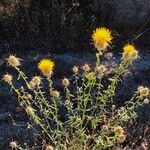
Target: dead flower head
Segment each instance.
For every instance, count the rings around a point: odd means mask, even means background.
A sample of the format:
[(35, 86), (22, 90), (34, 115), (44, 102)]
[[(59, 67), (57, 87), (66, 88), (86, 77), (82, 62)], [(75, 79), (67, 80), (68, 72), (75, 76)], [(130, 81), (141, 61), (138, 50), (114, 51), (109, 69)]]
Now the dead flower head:
[(12, 141), (11, 143), (10, 141), (10, 148), (16, 150), (18, 146), (17, 145), (16, 141)]
[(14, 56), (15, 55), (11, 55), (6, 59), (8, 63), (8, 65), (9, 65), (15, 68), (19, 67), (21, 64), (20, 63), (20, 59)]
[(104, 65), (100, 65), (96, 67), (96, 71), (98, 74), (99, 75), (103, 75), (106, 71), (106, 67)]
[(30, 82), (29, 81), (29, 86), (32, 88), (40, 85), (41, 83), (41, 77), (39, 76), (35, 76), (35, 78), (34, 76)]
[(7, 83), (10, 84), (12, 83), (12, 79), (13, 79), (12, 75), (8, 74), (7, 74), (3, 76), (2, 80)]
[(149, 95), (149, 89), (147, 87), (139, 86), (138, 89), (138, 93), (139, 93), (141, 98), (146, 97)]
[(52, 94), (53, 97), (58, 99), (60, 97), (60, 93), (56, 90), (54, 90), (53, 89)]
[(54, 150), (54, 149), (51, 145), (47, 145), (45, 150)]
[(73, 73), (77, 74), (79, 70), (80, 69), (76, 66), (75, 65), (72, 69)]
[(89, 72), (91, 69), (89, 65), (87, 64), (86, 64), (81, 68), (85, 71), (83, 72)]
[(67, 85), (68, 87), (70, 83), (68, 79), (66, 78), (65, 77), (62, 81), (62, 85), (67, 87)]

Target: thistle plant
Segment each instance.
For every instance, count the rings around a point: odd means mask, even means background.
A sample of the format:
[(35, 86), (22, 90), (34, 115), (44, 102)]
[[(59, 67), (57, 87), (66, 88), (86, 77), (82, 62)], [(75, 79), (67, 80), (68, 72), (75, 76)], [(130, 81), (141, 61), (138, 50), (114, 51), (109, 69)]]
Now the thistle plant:
[[(50, 59), (43, 59), (38, 63), (37, 67), (41, 72), (42, 76), (34, 76), (30, 81), (23, 71), (21, 71), (21, 64), (20, 59), (12, 55), (7, 60), (8, 64), (18, 72), (18, 80), (23, 80), (26, 86), (18, 87), (15, 85), (13, 76), (9, 74), (3, 75), (3, 80), (10, 85), (11, 89), (18, 97), (18, 103), (22, 106), (29, 117), (30, 124), (34, 123), (39, 126), (44, 134), (43, 138), (46, 137), (47, 144), (43, 149), (50, 150), (56, 149), (59, 150), (64, 149), (77, 150), (75, 149), (93, 150), (106, 149), (111, 148), (125, 141), (127, 137), (126, 132), (126, 125), (133, 122), (137, 117), (137, 109), (138, 107), (149, 103), (149, 88), (141, 86), (134, 93), (133, 97), (126, 102), (120, 107), (114, 106), (114, 98), (116, 91), (117, 84), (121, 81), (121, 77), (125, 71), (138, 57), (138, 52), (133, 44), (126, 44), (123, 48), (123, 52), (120, 64), (118, 66), (115, 70), (115, 73), (112, 77), (108, 78), (109, 84), (107, 85), (101, 85), (105, 75), (108, 68), (101, 63), (101, 59), (112, 42), (112, 33), (109, 29), (103, 28), (98, 28), (93, 32), (92, 39), (97, 50), (96, 57), (95, 67), (91, 68), (89, 64), (85, 64), (81, 67), (75, 65), (72, 69), (74, 79), (74, 83), (67, 78), (62, 79), (62, 85), (64, 90), (60, 91), (54, 88), (53, 81), (53, 76), (55, 63)], [(49, 86), (49, 90), (45, 90), (42, 84), (43, 80), (46, 80)], [(61, 109), (64, 109), (65, 117), (62, 118)], [(21, 149), (20, 147), (14, 146), (14, 143), (11, 143), (11, 147), (15, 147), (15, 149)], [(74, 85), (74, 90), (71, 90), (70, 85)]]

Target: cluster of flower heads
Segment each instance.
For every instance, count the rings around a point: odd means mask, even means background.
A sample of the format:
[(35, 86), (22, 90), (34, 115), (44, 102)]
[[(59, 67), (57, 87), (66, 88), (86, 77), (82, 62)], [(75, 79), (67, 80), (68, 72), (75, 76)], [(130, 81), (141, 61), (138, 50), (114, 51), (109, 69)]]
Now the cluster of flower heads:
[(143, 86), (139, 86), (138, 89), (138, 93), (141, 99), (145, 99), (143, 100), (144, 104), (148, 104), (149, 102), (149, 98), (148, 100), (150, 92), (149, 88)]
[[(98, 51), (102, 52), (106, 51), (108, 46), (110, 46), (110, 45), (112, 42), (113, 37), (112, 36), (112, 32), (110, 30), (103, 27), (99, 28), (98, 28), (93, 32), (92, 39), (94, 43), (96, 49), (97, 48)], [(138, 52), (133, 44), (127, 43), (129, 44), (126, 44), (123, 48), (123, 54), (122, 59), (126, 60), (130, 60), (132, 61), (138, 58)]]

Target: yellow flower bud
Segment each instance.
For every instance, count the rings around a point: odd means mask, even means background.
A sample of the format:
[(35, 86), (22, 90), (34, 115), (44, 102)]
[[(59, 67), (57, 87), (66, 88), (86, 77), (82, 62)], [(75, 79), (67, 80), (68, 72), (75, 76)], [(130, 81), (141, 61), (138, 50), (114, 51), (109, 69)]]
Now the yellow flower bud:
[(138, 51), (136, 50), (134, 45), (132, 44), (126, 44), (123, 48), (123, 54), (122, 59), (127, 60), (131, 60), (132, 61), (138, 58)]

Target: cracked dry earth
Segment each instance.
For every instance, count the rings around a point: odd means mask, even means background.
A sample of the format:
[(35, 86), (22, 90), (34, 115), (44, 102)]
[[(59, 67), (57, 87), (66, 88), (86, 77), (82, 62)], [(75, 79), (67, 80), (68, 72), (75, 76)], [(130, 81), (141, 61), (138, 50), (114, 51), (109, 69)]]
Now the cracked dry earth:
[[(36, 144), (34, 140), (35, 135), (33, 130), (27, 127), (27, 117), (22, 109), (18, 104), (15, 96), (11, 94), (7, 85), (0, 81), (0, 150), (9, 150), (9, 141), (15, 140), (19, 143), (26, 143), (30, 145)], [(22, 64), (22, 69), (27, 73), (30, 79), (34, 75), (39, 74), (36, 67), (38, 61), (42, 58), (52, 58), (56, 63), (56, 67), (54, 73), (54, 83), (57, 88), (62, 88), (59, 86), (61, 79), (65, 76), (71, 79), (71, 69), (73, 65), (77, 65), (81, 66), (85, 63), (87, 63), (94, 67), (95, 58), (94, 54), (88, 53), (81, 53), (69, 52), (64, 54), (50, 54), (44, 55), (40, 54), (35, 56), (34, 54), (29, 54), (25, 56), (21, 57), (23, 59)], [(137, 60), (126, 72), (123, 77), (123, 82), (118, 85), (118, 91), (116, 95), (116, 100), (119, 105), (128, 100), (136, 89), (140, 85), (148, 86), (150, 89), (150, 53), (144, 52), (140, 54), (141, 59)], [(139, 110), (139, 117), (138, 121), (144, 126), (146, 126), (147, 132), (146, 130), (147, 140), (148, 143), (150, 140), (150, 104), (145, 106)], [(106, 74), (108, 76), (113, 73), (113, 68), (117, 65), (120, 60), (121, 55), (117, 55), (110, 57), (110, 53), (107, 53), (101, 62), (107, 66), (108, 70)], [(16, 73), (13, 69), (6, 65), (5, 60), (8, 55), (2, 55), (0, 59), (0, 78), (5, 73), (9, 72), (13, 74), (14, 78), (16, 77)], [(136, 127), (136, 129), (130, 129), (133, 131), (135, 136), (136, 136), (139, 127)], [(140, 147), (142, 144), (140, 140), (138, 147), (135, 147), (135, 149), (140, 150)], [(16, 81), (16, 84), (19, 85), (20, 83)]]

